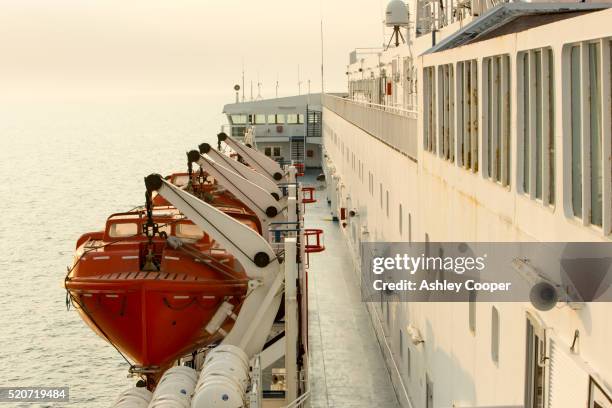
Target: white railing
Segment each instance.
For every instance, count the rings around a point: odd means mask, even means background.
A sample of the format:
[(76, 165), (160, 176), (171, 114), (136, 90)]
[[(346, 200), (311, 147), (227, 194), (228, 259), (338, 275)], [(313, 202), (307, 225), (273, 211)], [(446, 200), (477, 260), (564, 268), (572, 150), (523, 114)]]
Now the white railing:
[(329, 95), (322, 95), (323, 106), (364, 131), (398, 151), (414, 159), (417, 157), (417, 112), (394, 106), (390, 106), (352, 100)]
[(298, 398), (291, 402), (287, 405), (282, 407), (283, 408), (294, 408), (303, 407), (306, 402), (310, 396), (310, 391), (306, 391), (306, 392), (299, 396)]

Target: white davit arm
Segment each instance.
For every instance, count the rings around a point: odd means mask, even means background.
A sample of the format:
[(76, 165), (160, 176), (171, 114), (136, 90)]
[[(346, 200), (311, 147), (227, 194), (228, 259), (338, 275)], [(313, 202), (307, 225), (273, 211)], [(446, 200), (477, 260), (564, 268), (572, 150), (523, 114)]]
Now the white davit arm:
[(279, 260), (267, 241), (255, 231), (187, 192), (173, 185), (156, 173), (145, 178), (145, 184), (148, 191), (156, 191), (234, 256), (243, 267), (247, 276), (253, 281), (249, 286), (249, 291), (232, 329), (223, 341), (224, 344), (231, 344), (241, 347), (250, 358), (262, 351), (273, 324), (282, 298), (282, 287), (284, 275), (281, 271)]
[(228, 145), (246, 161), (250, 165), (255, 169), (269, 178), (278, 182), (284, 177), (284, 172), (280, 165), (275, 161), (271, 159), (264, 154), (253, 148), (245, 146), (223, 132), (222, 132), (217, 135), (219, 141), (223, 141)]
[(229, 169), (203, 156), (197, 150), (193, 150), (188, 153), (188, 159), (193, 163), (197, 163), (205, 172), (214, 177), (216, 181), (230, 192), (251, 209), (261, 221), (263, 231), (266, 232), (268, 226), (272, 219), (276, 218), (282, 211), (280, 203), (270, 194), (265, 190)]
[(279, 187), (271, 179), (259, 172), (254, 170), (240, 162), (231, 158), (215, 149), (209, 143), (203, 143), (199, 145), (199, 150), (201, 154), (205, 154), (211, 158), (216, 162), (231, 169), (231, 170), (267, 191), (278, 200), (282, 197), (282, 193)]

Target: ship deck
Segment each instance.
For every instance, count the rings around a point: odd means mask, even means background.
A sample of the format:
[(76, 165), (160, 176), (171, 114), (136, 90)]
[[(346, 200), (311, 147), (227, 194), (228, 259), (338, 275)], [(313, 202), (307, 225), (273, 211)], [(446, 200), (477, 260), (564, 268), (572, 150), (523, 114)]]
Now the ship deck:
[[(358, 275), (354, 272), (352, 255), (342, 235), (338, 222), (332, 222), (327, 202), (323, 191), (317, 191), (317, 202), (306, 206), (305, 223), (307, 228), (320, 228), (324, 230), (324, 241), (326, 248), (323, 253), (311, 254), (308, 274), (309, 306), (310, 395), (310, 407), (315, 408), (325, 408), (338, 407), (348, 408), (377, 406), (387, 408), (399, 407), (388, 371), (365, 303), (361, 301)], [(315, 185), (315, 178), (309, 173), (304, 180), (304, 185)]]

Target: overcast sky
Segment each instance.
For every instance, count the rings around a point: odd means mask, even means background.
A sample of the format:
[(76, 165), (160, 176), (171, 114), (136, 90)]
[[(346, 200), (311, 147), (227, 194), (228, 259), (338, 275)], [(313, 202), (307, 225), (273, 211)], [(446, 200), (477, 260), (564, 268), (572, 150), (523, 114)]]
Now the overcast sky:
[(298, 64), (304, 93), (310, 78), (312, 92), (320, 91), (320, 22), (323, 17), (326, 91), (345, 89), (345, 74), (349, 52), (356, 47), (379, 46), (382, 42), (382, 13), (386, 0), (331, 0), (314, 2), (291, 0), (60, 0), (0, 0), (0, 97), (36, 97), (46, 95), (106, 95), (184, 93), (231, 94), (233, 85), (240, 82), (243, 61), (246, 73), (246, 93), (248, 98), (252, 79), (256, 96), (258, 77), (262, 85), (262, 97), (273, 97), (278, 77), (280, 95), (297, 94)]

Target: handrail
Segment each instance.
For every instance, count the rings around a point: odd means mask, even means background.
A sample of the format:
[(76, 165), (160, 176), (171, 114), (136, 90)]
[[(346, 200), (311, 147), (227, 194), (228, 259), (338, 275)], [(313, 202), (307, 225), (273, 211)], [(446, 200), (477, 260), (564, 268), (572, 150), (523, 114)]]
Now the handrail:
[(412, 117), (416, 118), (418, 113), (417, 111), (403, 108), (397, 106), (377, 104), (375, 103), (363, 101), (347, 98), (340, 97), (336, 95), (325, 94), (326, 97), (334, 98), (341, 101), (365, 107), (371, 108), (382, 111), (393, 113), (404, 116)]
[(305, 402), (310, 396), (310, 390), (308, 390), (293, 401), (287, 405), (282, 407), (283, 408), (296, 408), (302, 406)]
[(417, 113), (406, 109), (366, 102), (361, 102), (326, 94), (322, 98), (323, 107), (354, 125), (381, 142), (416, 161), (417, 157)]

